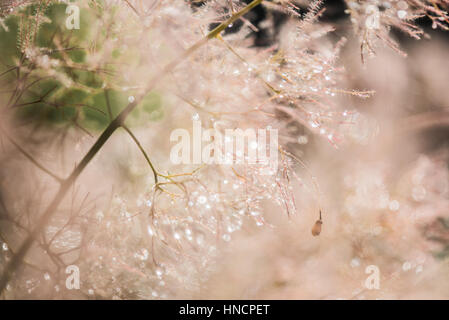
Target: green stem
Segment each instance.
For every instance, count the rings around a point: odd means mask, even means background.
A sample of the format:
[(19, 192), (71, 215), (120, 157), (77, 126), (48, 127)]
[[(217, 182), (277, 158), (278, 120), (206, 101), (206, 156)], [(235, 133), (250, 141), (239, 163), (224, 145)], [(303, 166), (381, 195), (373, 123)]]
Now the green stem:
[(147, 154), (142, 146), (139, 141), (129, 128), (125, 125), (122, 125), (122, 128), (125, 129), (132, 138), (144, 156), (147, 162), (151, 168), (152, 172), (153, 172), (155, 184), (159, 183), (158, 182), (158, 174), (149, 158)]
[(105, 89), (104, 92), (107, 108), (108, 112), (109, 120), (112, 121), (113, 117), (112, 110), (110, 102), (109, 93), (108, 89)]

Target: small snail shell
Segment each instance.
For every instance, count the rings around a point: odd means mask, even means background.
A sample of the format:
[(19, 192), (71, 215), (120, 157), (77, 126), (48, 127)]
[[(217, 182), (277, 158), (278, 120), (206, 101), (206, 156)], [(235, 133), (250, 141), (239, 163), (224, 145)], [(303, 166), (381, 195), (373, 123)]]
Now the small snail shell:
[(322, 220), (317, 220), (314, 225), (312, 229), (312, 235), (314, 236), (318, 236), (321, 232)]

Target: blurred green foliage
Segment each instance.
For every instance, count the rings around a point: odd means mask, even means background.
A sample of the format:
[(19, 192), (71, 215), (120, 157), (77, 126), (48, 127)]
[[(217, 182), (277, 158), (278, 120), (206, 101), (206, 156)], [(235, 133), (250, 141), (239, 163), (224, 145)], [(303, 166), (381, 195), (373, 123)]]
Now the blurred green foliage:
[[(110, 41), (110, 36), (104, 30), (99, 33), (94, 26), (101, 15), (102, 6), (100, 0), (97, 6), (84, 7), (80, 6), (80, 29), (70, 30), (66, 28), (66, 4), (54, 2), (40, 12), (41, 8), (39, 3), (28, 6), (9, 16), (4, 20), (7, 30), (0, 26), (0, 74), (4, 74), (0, 78), (0, 106), (15, 108), (18, 121), (31, 122), (50, 125), (60, 125), (75, 124), (89, 130), (99, 131), (105, 128), (110, 120), (109, 109), (114, 117), (128, 104), (128, 98), (133, 94), (124, 90), (107, 88), (109, 83), (121, 83), (120, 74), (114, 67), (137, 53), (134, 52), (123, 52), (124, 48), (114, 48), (111, 54), (102, 61), (104, 68), (100, 70), (90, 67), (88, 59), (89, 55), (101, 51), (106, 41)], [(162, 118), (162, 97), (154, 92), (147, 95), (132, 113), (127, 121), (129, 125), (139, 125), (149, 121), (156, 121)], [(44, 68), (27, 56), (34, 47), (39, 50), (36, 56), (46, 56), (52, 63)], [(15, 70), (5, 72), (21, 64), (20, 74)]]

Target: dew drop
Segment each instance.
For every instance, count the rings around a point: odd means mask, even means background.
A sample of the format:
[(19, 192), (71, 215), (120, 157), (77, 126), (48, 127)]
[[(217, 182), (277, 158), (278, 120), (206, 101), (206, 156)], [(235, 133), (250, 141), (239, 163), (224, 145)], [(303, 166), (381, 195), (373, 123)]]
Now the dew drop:
[(389, 209), (392, 211), (397, 211), (399, 209), (400, 205), (398, 201), (397, 200), (394, 200), (390, 201), (389, 205)]
[(403, 19), (407, 16), (407, 12), (404, 10), (399, 10), (397, 13), (398, 18)]
[(161, 269), (163, 268), (157, 267), (155, 271), (157, 277), (160, 277), (158, 278), (162, 277), (162, 276), (164, 273), (165, 272)]
[(412, 189), (412, 196), (415, 201), (423, 201), (426, 196), (426, 190), (424, 187), (420, 186), (417, 186)]
[(359, 258), (353, 258), (350, 263), (350, 266), (353, 268), (359, 267), (360, 266), (360, 262)]
[(196, 242), (198, 245), (202, 245), (204, 242), (204, 235), (201, 234), (196, 237)]
[(205, 204), (207, 202), (207, 198), (205, 196), (202, 196), (198, 197), (198, 203), (203, 204)]
[(407, 261), (408, 262), (405, 262), (402, 266), (403, 271), (407, 271), (411, 269), (411, 263)]

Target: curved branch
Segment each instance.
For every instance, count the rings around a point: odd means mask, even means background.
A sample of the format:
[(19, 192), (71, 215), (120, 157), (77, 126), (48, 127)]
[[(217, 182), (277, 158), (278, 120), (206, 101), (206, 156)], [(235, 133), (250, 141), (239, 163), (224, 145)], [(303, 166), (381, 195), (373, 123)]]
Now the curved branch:
[(132, 138), (144, 156), (152, 171), (154, 176), (155, 184), (158, 184), (158, 174), (153, 165), (147, 154), (143, 148), (139, 141), (129, 128), (125, 125), (122, 125), (122, 128), (125, 129)]

